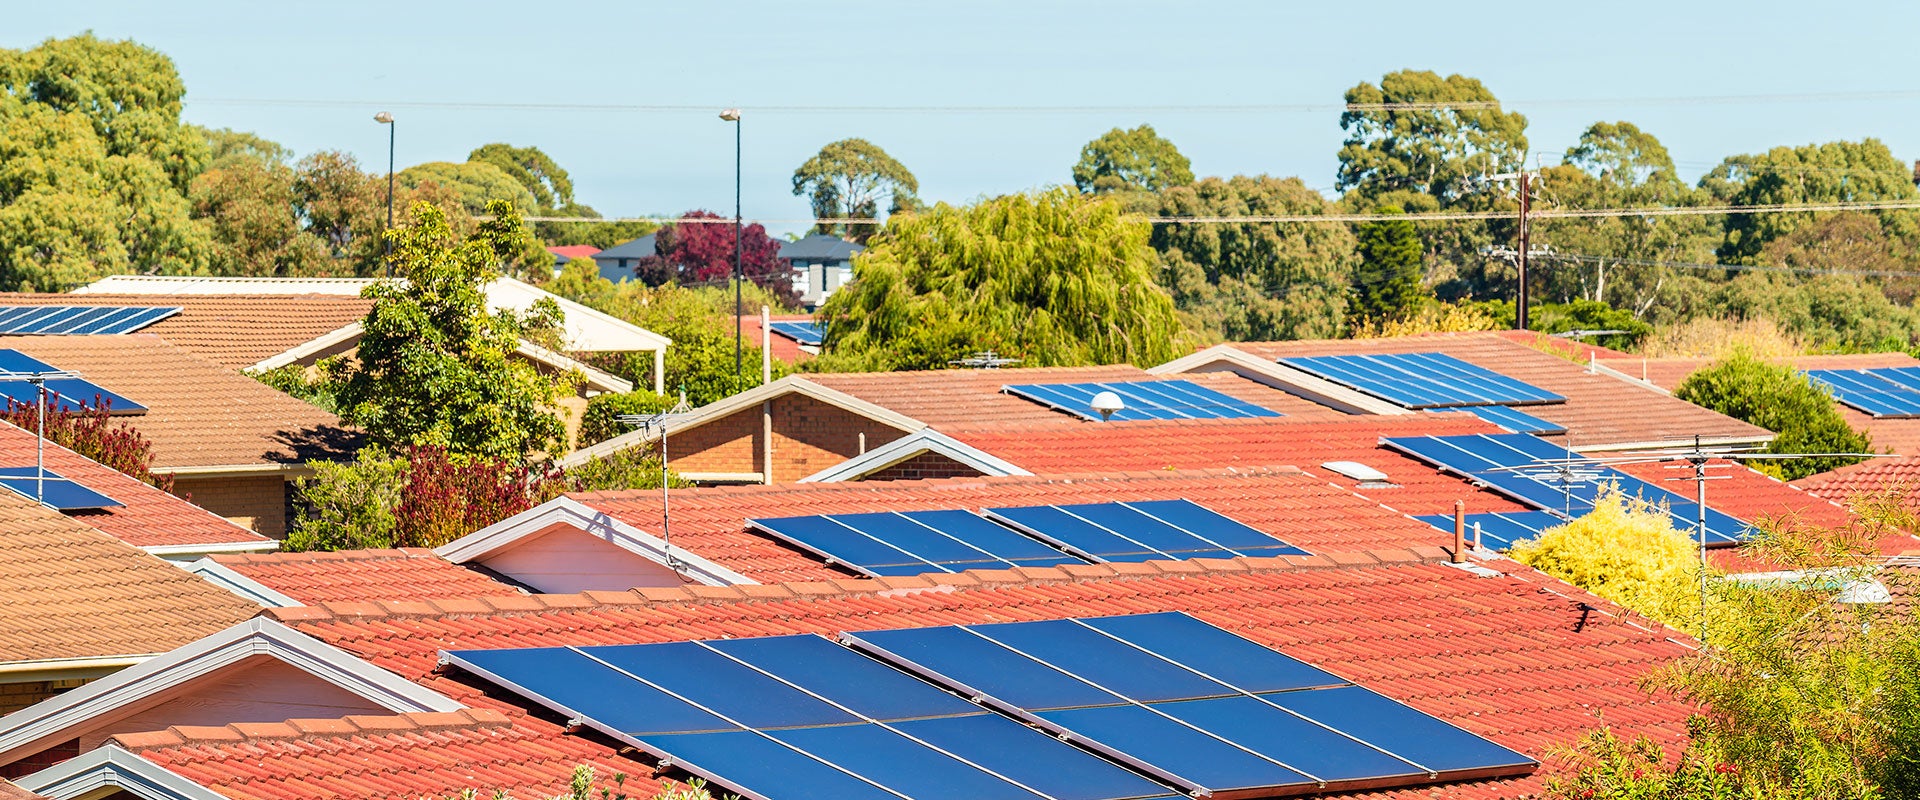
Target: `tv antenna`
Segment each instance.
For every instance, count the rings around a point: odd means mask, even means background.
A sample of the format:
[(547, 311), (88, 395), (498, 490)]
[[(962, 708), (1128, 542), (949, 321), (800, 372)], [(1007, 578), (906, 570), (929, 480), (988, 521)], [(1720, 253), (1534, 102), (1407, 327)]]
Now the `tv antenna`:
[(32, 384), (36, 388), (37, 426), (35, 488), (35, 500), (45, 505), (44, 494), (46, 471), (44, 458), (46, 438), (46, 419), (48, 392), (45, 381), (59, 379), (81, 379), (80, 374), (62, 370), (28, 372), (12, 371), (0, 371), (0, 381), (20, 381)]
[(644, 414), (616, 415), (615, 421), (645, 432), (657, 429), (660, 455), (660, 478), (662, 497), (662, 530), (664, 564), (675, 573), (686, 576), (686, 565), (675, 555), (671, 544), (669, 498), (669, 476), (667, 447), (668, 429), (691, 416), (691, 409), (682, 386), (677, 404), (666, 411), (648, 415)]
[(975, 352), (964, 358), (947, 361), (949, 365), (978, 369), (995, 369), (1020, 363), (1021, 359), (1001, 356), (992, 350), (985, 350)]

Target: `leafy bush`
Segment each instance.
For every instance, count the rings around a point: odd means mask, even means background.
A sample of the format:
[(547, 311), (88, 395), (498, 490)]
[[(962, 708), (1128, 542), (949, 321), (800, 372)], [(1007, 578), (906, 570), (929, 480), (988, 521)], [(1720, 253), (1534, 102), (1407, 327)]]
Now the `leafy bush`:
[[(1743, 348), (1728, 357), (1688, 376), (1674, 391), (1676, 397), (1775, 432), (1776, 436), (1767, 451), (1777, 454), (1870, 453), (1868, 434), (1851, 429), (1836, 409), (1832, 396), (1788, 365), (1766, 362)], [(1766, 469), (1789, 481), (1859, 462), (1861, 458), (1833, 457), (1814, 457), (1773, 462), (1778, 466)]]
[(350, 365), (348, 361), (338, 356), (322, 359), (313, 368), (292, 364), (252, 374), (254, 378), (280, 391), (336, 414), (339, 410), (337, 394)]
[(296, 483), (296, 518), (283, 547), (288, 551), (305, 551), (394, 547), (397, 520), (394, 513), (407, 480), (407, 460), (391, 454), (376, 445), (361, 449), (352, 463), (313, 461), (307, 464), (315, 473)]
[(1602, 491), (1593, 511), (1569, 523), (1544, 531), (1539, 537), (1516, 544), (1510, 551), (1512, 558), (1642, 614), (1680, 629), (1697, 618), (1699, 603), (1697, 591), (1698, 566), (1697, 551), (1687, 534), (1675, 529), (1666, 510), (1608, 487)]
[[(99, 407), (73, 411), (57, 410), (50, 405), (45, 420), (45, 433), (48, 440), (88, 458), (163, 490), (173, 491), (172, 475), (156, 475), (151, 472), (151, 442), (128, 423), (115, 421), (110, 415), (110, 403), (104, 403)], [(21, 403), (9, 398), (4, 412), (0, 412), (0, 419), (30, 431), (40, 430), (37, 404)]]

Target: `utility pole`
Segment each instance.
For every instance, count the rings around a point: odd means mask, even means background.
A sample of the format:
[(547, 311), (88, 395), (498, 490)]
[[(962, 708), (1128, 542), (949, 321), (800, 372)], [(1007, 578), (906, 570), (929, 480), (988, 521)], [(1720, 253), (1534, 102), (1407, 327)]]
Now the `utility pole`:
[(1518, 174), (1519, 205), (1517, 261), (1516, 312), (1516, 325), (1519, 330), (1529, 330), (1528, 319), (1529, 293), (1528, 282), (1530, 188), (1532, 173), (1523, 171)]

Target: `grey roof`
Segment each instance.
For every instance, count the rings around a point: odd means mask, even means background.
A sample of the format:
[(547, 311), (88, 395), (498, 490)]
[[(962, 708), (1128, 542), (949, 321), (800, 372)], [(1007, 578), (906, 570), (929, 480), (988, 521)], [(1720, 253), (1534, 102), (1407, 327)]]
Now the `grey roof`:
[(779, 253), (780, 258), (791, 260), (824, 261), (828, 262), (849, 260), (855, 255), (865, 250), (864, 246), (854, 244), (828, 234), (814, 233), (796, 241), (782, 243)]
[(619, 244), (604, 250), (594, 256), (595, 260), (606, 259), (638, 259), (658, 255), (655, 234), (650, 234), (634, 240)]

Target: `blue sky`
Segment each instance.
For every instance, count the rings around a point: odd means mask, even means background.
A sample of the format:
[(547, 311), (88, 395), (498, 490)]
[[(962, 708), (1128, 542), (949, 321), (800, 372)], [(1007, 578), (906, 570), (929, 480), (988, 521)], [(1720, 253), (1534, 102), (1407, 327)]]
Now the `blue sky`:
[[(1880, 137), (1903, 159), (1920, 158), (1920, 93), (1877, 99), (1831, 98), (1701, 103), (1650, 102), (1643, 98), (1920, 91), (1911, 65), (1920, 3), (1624, 2), (1597, 4), (1377, 2), (1348, 3), (1006, 0), (957, 3), (889, 2), (333, 2), (322, 5), (188, 0), (35, 2), (9, 11), (0, 46), (21, 47), (90, 29), (102, 37), (134, 39), (170, 54), (187, 81), (189, 121), (254, 131), (304, 152), (334, 148), (354, 153), (369, 170), (385, 166), (386, 134), (371, 115), (387, 107), (397, 115), (399, 164), (462, 159), (471, 148), (494, 140), (542, 147), (572, 173), (580, 199), (608, 215), (675, 214), (698, 206), (725, 212), (732, 204), (733, 130), (714, 115), (725, 105), (745, 108), (744, 193), (748, 217), (792, 220), (808, 213), (789, 185), (793, 169), (829, 140), (858, 135), (884, 147), (916, 173), (928, 200), (953, 201), (1068, 182), (1080, 146), (1110, 127), (1151, 123), (1192, 158), (1196, 174), (1296, 174), (1316, 188), (1331, 188), (1341, 133), (1335, 112), (763, 112), (754, 106), (1007, 106), (1332, 105), (1348, 87), (1396, 69), (1417, 68), (1479, 77), (1512, 109), (1528, 115), (1530, 147), (1553, 162), (1594, 120), (1629, 120), (1661, 137), (1689, 177), (1729, 154), (1815, 141)], [(697, 106), (702, 110), (668, 112), (409, 107), (406, 103), (521, 103)]]

